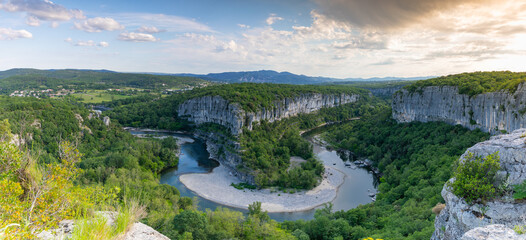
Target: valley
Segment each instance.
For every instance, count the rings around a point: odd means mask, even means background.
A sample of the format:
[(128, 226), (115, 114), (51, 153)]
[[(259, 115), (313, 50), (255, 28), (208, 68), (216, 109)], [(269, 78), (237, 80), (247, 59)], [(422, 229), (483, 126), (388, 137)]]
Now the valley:
[[(251, 83), (213, 85), (193, 89), (163, 97), (148, 95), (134, 95), (121, 99), (113, 99), (98, 107), (102, 112), (90, 109), (91, 105), (75, 98), (54, 99), (29, 97), (1, 97), (2, 117), (14, 125), (4, 125), (13, 141), (28, 152), (39, 152), (37, 164), (57, 163), (62, 148), (56, 140), (76, 142), (83, 159), (74, 166), (80, 169), (73, 186), (92, 190), (94, 195), (113, 196), (97, 204), (97, 209), (114, 208), (112, 202), (136, 201), (148, 209), (148, 214), (142, 221), (170, 238), (178, 239), (189, 231), (206, 236), (217, 234), (220, 221), (244, 225), (241, 229), (288, 238), (304, 234), (313, 239), (341, 237), (345, 239), (361, 239), (369, 236), (392, 239), (426, 239), (443, 236), (436, 228), (435, 213), (430, 209), (444, 203), (441, 190), (454, 173), (450, 170), (466, 149), (489, 138), (490, 134), (500, 134), (520, 128), (524, 121), (512, 114), (489, 114), (503, 119), (498, 128), (452, 121), (432, 115), (442, 106), (458, 109), (456, 98), (463, 99), (464, 112), (476, 122), (483, 122), (475, 108), (478, 95), (467, 98), (460, 93), (449, 93), (449, 86), (438, 87), (416, 82), (397, 91), (391, 99), (388, 94), (377, 97), (368, 90), (346, 85), (290, 85)], [(480, 93), (486, 99), (513, 99), (504, 103), (512, 113), (518, 111), (523, 90), (519, 83), (516, 92)], [(208, 219), (202, 229), (178, 228), (192, 217), (218, 218), (218, 223)], [(238, 230), (228, 230), (225, 236), (246, 236)], [(471, 229), (456, 230), (457, 237)], [(453, 223), (446, 222), (448, 228), (457, 229)], [(519, 184), (522, 177), (519, 173), (514, 184)], [(394, 86), (386, 82), (386, 89)], [(376, 83), (375, 88), (382, 87), (381, 83)], [(457, 116), (444, 114), (444, 118)], [(444, 101), (435, 106), (437, 100)]]

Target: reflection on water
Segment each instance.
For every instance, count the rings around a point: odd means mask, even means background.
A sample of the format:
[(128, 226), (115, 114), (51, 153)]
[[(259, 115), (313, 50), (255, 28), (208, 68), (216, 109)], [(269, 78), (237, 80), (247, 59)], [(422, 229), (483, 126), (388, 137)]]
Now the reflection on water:
[[(326, 165), (337, 169), (346, 175), (344, 183), (340, 188), (336, 198), (333, 202), (333, 209), (334, 211), (351, 209), (361, 204), (366, 204), (372, 201), (368, 194), (376, 189), (373, 185), (374, 176), (365, 169), (347, 167), (336, 151), (330, 151), (321, 146), (314, 144), (314, 151), (320, 160)], [(192, 143), (186, 143), (181, 146), (181, 152), (178, 167), (164, 171), (159, 182), (175, 186), (180, 192), (182, 196), (198, 198), (198, 206), (199, 210), (214, 209), (220, 206), (232, 209), (246, 213), (247, 210), (228, 207), (213, 202), (200, 197), (195, 194), (184, 186), (179, 180), (179, 176), (186, 173), (204, 173), (209, 172), (220, 164), (217, 161), (209, 159), (209, 155), (203, 142), (197, 139)], [(308, 220), (314, 217), (315, 209), (307, 211), (287, 213), (269, 213), (270, 217), (278, 221), (303, 219)], [(137, 131), (129, 131), (135, 135), (152, 134), (157, 137), (162, 137), (169, 136), (187, 139), (192, 136), (167, 132)]]

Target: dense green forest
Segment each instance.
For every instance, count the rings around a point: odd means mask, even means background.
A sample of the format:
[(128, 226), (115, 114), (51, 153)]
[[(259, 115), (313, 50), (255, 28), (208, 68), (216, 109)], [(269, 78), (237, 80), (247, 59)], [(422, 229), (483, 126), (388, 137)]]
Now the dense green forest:
[(483, 93), (501, 90), (508, 90), (511, 92), (515, 92), (519, 84), (526, 81), (526, 73), (522, 72), (498, 71), (494, 71), (492, 72), (480, 72), (466, 73), (451, 75), (425, 80), (421, 80), (405, 87), (407, 89), (411, 92), (417, 91), (423, 87), (430, 86), (455, 86), (459, 87), (459, 94), (466, 94), (472, 96)]
[[(264, 122), (254, 127), (252, 131), (245, 129), (239, 138), (220, 132), (225, 139), (232, 138), (240, 143), (243, 152), (242, 156), (243, 164), (239, 166), (239, 171), (245, 171), (256, 177), (256, 183), (259, 187), (276, 186), (287, 188), (309, 189), (315, 187), (323, 172), (323, 168), (320, 162), (314, 159), (310, 145), (307, 141), (300, 136), (299, 132), (319, 125), (328, 122), (344, 121), (354, 117), (358, 117), (369, 112), (379, 100), (369, 96), (366, 90), (357, 89), (352, 87), (332, 86), (257, 84), (251, 84), (245, 83), (213, 86), (194, 90), (165, 98), (141, 97), (116, 101), (108, 106), (114, 107), (110, 114), (111, 117), (128, 126), (178, 130), (185, 130), (192, 129), (188, 122), (177, 117), (177, 106), (185, 100), (202, 96), (222, 96), (232, 102), (236, 102), (252, 110), (257, 110), (255, 103), (260, 103), (259, 107), (271, 108), (273, 102), (284, 98), (296, 96), (302, 93), (306, 93), (361, 94), (358, 102), (334, 108), (326, 108), (311, 114), (304, 114), (272, 123)], [(291, 156), (299, 156), (308, 161), (297, 168), (289, 169)], [(214, 125), (214, 129), (208, 126), (207, 131), (222, 131), (220, 127)], [(231, 147), (226, 147), (220, 151), (237, 151)]]
[[(180, 197), (177, 188), (159, 183), (159, 174), (163, 169), (176, 166), (178, 162), (176, 154), (178, 146), (173, 138), (157, 139), (138, 139), (122, 129), (122, 125), (114, 124), (106, 127), (101, 120), (95, 117), (89, 118), (89, 111), (78, 103), (61, 100), (10, 97), (0, 97), (0, 173), (0, 185), (4, 189), (0, 197), (0, 237), (6, 236), (10, 239), (32, 239), (37, 232), (54, 226), (63, 219), (82, 218), (96, 210), (112, 210), (119, 206), (125, 206), (127, 201), (133, 200), (144, 206), (148, 214), (142, 221), (175, 240), (181, 238), (188, 239), (193, 233), (193, 239), (219, 239), (230, 238), (259, 239), (271, 238), (276, 239), (294, 239), (290, 233), (279, 228), (278, 223), (269, 219), (267, 215), (256, 208), (248, 216), (223, 209), (206, 212), (197, 211), (193, 199)], [(35, 210), (44, 215), (33, 213), (34, 217), (30, 221), (24, 220), (29, 201), (32, 201), (30, 190), (32, 185), (27, 185), (28, 176), (43, 183), (37, 186), (48, 188), (48, 194), (41, 196)], [(19, 135), (26, 142), (18, 147), (11, 143), (9, 139), (20, 139)], [(48, 201), (67, 205), (71, 208), (57, 209), (55, 205), (48, 205)], [(72, 153), (64, 157), (64, 146)], [(48, 176), (53, 176), (54, 181), (46, 180)], [(54, 217), (47, 216), (52, 213)]]
[(199, 78), (161, 75), (126, 73), (120, 73), (108, 71), (84, 70), (47, 70), (25, 69), (13, 69), (6, 71), (0, 72), (0, 94), (5, 94), (10, 93), (16, 90), (24, 90), (61, 89), (61, 88), (82, 90), (87, 89), (129, 88), (146, 89), (156, 90), (173, 88), (176, 89), (190, 87), (195, 87), (201, 85), (210, 83)]
[(371, 159), (383, 174), (380, 184), (376, 202), (360, 206), (354, 209), (332, 213), (329, 208), (316, 214), (315, 220), (307, 221), (283, 222), (282, 227), (291, 230), (300, 229), (309, 235), (313, 239), (332, 239), (340, 236), (346, 239), (360, 239), (366, 237), (373, 237), (385, 239), (429, 239), (434, 229), (433, 223), (435, 216), (431, 211), (432, 207), (443, 200), (440, 194), (443, 185), (452, 175), (454, 161), (469, 147), (476, 143), (487, 139), (489, 135), (478, 130), (472, 131), (457, 125), (453, 126), (440, 122), (399, 124), (390, 118), (390, 109), (386, 107), (367, 117), (329, 128), (324, 137), (333, 147), (349, 150), (359, 155)]
[[(374, 100), (370, 99), (348, 104), (333, 108), (325, 108), (315, 113), (307, 114), (301, 114), (297, 116), (270, 123), (265, 121), (254, 127), (252, 131), (244, 131), (240, 136), (239, 141), (242, 147), (242, 154), (243, 166), (250, 170), (254, 171), (257, 185), (261, 187), (272, 186), (276, 186), (284, 188), (311, 189), (317, 185), (323, 171), (323, 166), (321, 162), (314, 157), (311, 144), (298, 133), (314, 128), (328, 122), (344, 122), (352, 118), (367, 116), (376, 111), (377, 107)], [(297, 168), (289, 169), (291, 156), (297, 156), (301, 157), (307, 161)]]

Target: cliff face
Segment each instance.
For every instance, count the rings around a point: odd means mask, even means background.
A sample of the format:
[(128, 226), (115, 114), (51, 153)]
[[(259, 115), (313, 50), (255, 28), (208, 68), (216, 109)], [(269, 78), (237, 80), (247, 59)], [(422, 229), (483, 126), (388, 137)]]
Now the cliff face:
[[(515, 202), (511, 196), (506, 196), (486, 203), (485, 205), (477, 204), (470, 206), (462, 199), (453, 194), (449, 186), (446, 183), (441, 193), (446, 203), (446, 206), (435, 219), (435, 231), (431, 240), (452, 240), (461, 239), (469, 231), (476, 228), (487, 226), (493, 224), (501, 224), (510, 229), (517, 225), (522, 225), (526, 224), (526, 203), (522, 202)], [(487, 141), (479, 143), (468, 149), (461, 158), (463, 158), (470, 152), (477, 156), (484, 157), (497, 151), (500, 158), (501, 169), (497, 175), (504, 179), (508, 175), (508, 180), (510, 184), (518, 184), (526, 180), (526, 149), (525, 138), (520, 136), (526, 133), (526, 129), (519, 129), (510, 134), (495, 136)]]
[(399, 122), (404, 122), (419, 121), (423, 122), (436, 121), (443, 121), (452, 124), (459, 124), (471, 129), (479, 128), (484, 131), (494, 133), (504, 130), (511, 132), (516, 129), (526, 127), (526, 84), (521, 84), (514, 94), (504, 91), (480, 94), (472, 97), (458, 93), (458, 87), (445, 86), (441, 87), (437, 86), (425, 87), (418, 91), (410, 94), (405, 88), (393, 95), (392, 110), (393, 108), (393, 118)]
[(240, 149), (239, 143), (232, 140), (228, 139), (224, 136), (218, 133), (210, 132), (206, 132), (198, 130), (195, 132), (195, 136), (203, 140), (206, 144), (207, 151), (210, 155), (210, 158), (218, 161), (229, 170), (229, 172), (237, 177), (242, 181), (250, 184), (255, 185), (255, 179), (253, 173), (248, 169), (241, 170), (237, 167), (242, 165), (242, 158), (238, 153)]
[(274, 107), (271, 109), (262, 109), (256, 112), (247, 112), (237, 103), (231, 103), (219, 96), (207, 96), (188, 100), (182, 103), (178, 108), (178, 116), (185, 117), (197, 124), (211, 122), (223, 125), (230, 129), (232, 133), (236, 135), (242, 132), (243, 127), (247, 127), (250, 131), (254, 124), (263, 120), (271, 122), (298, 115), (301, 113), (310, 113), (325, 108), (333, 107), (348, 103), (356, 102), (360, 95), (334, 94), (326, 94), (311, 93), (307, 94), (302, 94), (296, 97), (288, 98), (274, 102)]

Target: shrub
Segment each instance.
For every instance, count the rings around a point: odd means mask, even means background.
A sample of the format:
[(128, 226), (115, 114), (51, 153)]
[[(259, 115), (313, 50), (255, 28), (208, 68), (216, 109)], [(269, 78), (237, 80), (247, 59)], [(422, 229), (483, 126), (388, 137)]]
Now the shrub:
[(526, 234), (526, 225), (520, 226), (521, 225), (516, 225), (513, 229), (516, 233), (520, 235), (525, 234)]
[(436, 206), (432, 208), (432, 212), (436, 215), (439, 215), (442, 210), (446, 207), (446, 205), (442, 203), (438, 203), (435, 205)]
[(522, 182), (524, 183), (518, 184), (513, 186), (514, 193), (513, 195), (514, 199), (518, 200), (522, 199), (526, 199), (526, 180)]
[(492, 198), (496, 195), (496, 189), (494, 185), (496, 178), (496, 174), (500, 167), (500, 159), (497, 153), (489, 155), (484, 158), (476, 157), (470, 152), (464, 160), (458, 160), (456, 169), (454, 174), (455, 180), (452, 184), (454, 194), (465, 199), (467, 203), (471, 204), (479, 201), (483, 202)]

